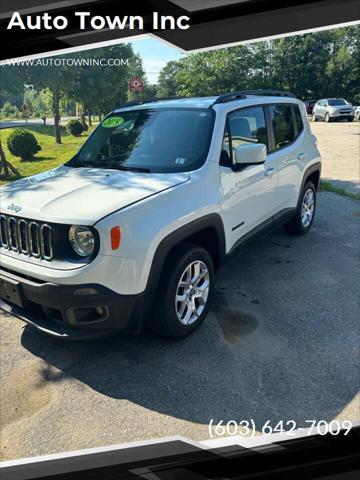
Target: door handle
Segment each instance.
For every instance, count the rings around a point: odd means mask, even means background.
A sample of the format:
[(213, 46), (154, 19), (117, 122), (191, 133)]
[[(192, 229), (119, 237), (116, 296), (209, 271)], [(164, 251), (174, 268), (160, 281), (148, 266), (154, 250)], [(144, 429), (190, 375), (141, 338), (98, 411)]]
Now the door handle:
[(270, 167), (265, 169), (264, 174), (265, 176), (270, 178), (274, 173), (275, 171), (276, 170), (272, 167)]

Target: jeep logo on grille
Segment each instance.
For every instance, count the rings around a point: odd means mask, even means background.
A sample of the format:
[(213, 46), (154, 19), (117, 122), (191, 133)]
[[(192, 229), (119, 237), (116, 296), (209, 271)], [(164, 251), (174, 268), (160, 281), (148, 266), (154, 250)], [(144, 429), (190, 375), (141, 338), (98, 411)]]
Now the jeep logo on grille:
[(7, 209), (16, 213), (19, 213), (22, 209), (22, 207), (17, 205), (13, 203), (9, 205), (8, 204)]

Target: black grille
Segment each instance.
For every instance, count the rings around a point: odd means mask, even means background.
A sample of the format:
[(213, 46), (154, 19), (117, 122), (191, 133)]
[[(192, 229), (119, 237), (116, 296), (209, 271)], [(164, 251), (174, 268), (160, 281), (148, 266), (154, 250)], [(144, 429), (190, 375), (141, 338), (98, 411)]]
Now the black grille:
[(53, 259), (53, 231), (52, 227), (48, 224), (22, 218), (1, 214), (0, 217), (0, 247), (21, 254), (50, 261)]

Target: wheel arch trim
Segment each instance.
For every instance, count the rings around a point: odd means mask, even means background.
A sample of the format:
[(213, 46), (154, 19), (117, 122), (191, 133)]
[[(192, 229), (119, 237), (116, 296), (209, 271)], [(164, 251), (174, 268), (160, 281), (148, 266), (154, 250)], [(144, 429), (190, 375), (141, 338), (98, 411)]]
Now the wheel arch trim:
[(226, 255), (225, 231), (223, 221), (220, 215), (216, 213), (212, 213), (190, 222), (172, 232), (162, 239), (157, 247), (153, 257), (147, 281), (146, 290), (146, 303), (149, 308), (154, 298), (164, 265), (166, 257), (172, 249), (193, 235), (198, 234), (205, 230), (210, 229), (214, 230), (218, 240), (218, 250), (219, 266), (224, 263)]

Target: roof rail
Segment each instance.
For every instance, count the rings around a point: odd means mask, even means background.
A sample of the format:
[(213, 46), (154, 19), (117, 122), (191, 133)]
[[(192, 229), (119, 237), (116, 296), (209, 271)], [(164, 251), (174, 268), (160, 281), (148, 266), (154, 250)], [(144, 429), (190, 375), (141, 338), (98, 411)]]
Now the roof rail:
[(263, 90), (247, 90), (234, 92), (221, 95), (216, 99), (213, 105), (220, 103), (224, 103), (233, 101), (239, 99), (245, 98), (249, 96), (279, 96), (286, 97), (297, 98), (295, 94), (287, 91), (275, 90)]
[(179, 96), (174, 96), (170, 97), (151, 97), (146, 99), (132, 100), (124, 103), (120, 105), (117, 109), (119, 108), (130, 107), (144, 104), (157, 102), (160, 101), (168, 101), (186, 98), (187, 97)]

